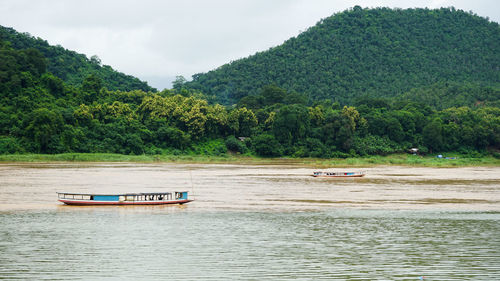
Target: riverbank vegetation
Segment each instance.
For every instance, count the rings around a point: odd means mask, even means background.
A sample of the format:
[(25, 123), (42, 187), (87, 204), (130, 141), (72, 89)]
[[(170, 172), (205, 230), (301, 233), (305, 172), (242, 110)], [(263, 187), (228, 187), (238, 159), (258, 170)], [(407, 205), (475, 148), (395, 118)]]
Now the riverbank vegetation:
[(90, 163), (103, 162), (142, 163), (197, 163), (202, 164), (206, 163), (215, 164), (288, 165), (300, 165), (318, 168), (343, 167), (368, 167), (384, 165), (410, 166), (421, 167), (456, 167), (479, 166), (500, 166), (500, 159), (490, 156), (478, 156), (474, 157), (452, 153), (454, 159), (447, 159), (439, 158), (433, 155), (422, 156), (407, 154), (395, 154), (387, 156), (372, 156), (341, 159), (307, 158), (272, 158), (229, 154), (221, 156), (187, 155), (132, 155), (101, 153), (66, 153), (62, 154), (18, 154), (0, 155), (0, 163), (43, 163), (86, 162)]
[[(156, 93), (139, 91), (124, 92), (105, 90), (97, 76), (89, 76), (80, 88), (69, 87), (49, 73), (38, 74), (27, 71), (20, 74), (29, 80), (2, 92), (8, 98), (2, 99), (0, 115), (0, 154), (20, 154), (31, 153), (56, 154), (72, 152), (85, 153), (116, 153), (130, 155), (191, 155), (222, 156), (229, 153), (267, 157), (322, 158), (348, 158), (371, 155), (385, 155), (404, 152), (413, 147), (418, 148), (420, 153), (457, 151), (462, 154), (478, 153), (483, 154), (490, 149), (495, 156), (500, 143), (500, 108), (484, 105), (436, 110), (424, 104), (407, 101), (392, 102), (382, 99), (365, 98), (350, 106), (327, 101), (306, 105), (299, 94), (291, 94), (275, 86), (266, 86), (257, 98), (263, 103), (251, 103), (246, 99), (231, 107), (208, 103), (199, 92), (168, 90)], [(52, 83), (58, 81), (61, 88), (53, 89)]]

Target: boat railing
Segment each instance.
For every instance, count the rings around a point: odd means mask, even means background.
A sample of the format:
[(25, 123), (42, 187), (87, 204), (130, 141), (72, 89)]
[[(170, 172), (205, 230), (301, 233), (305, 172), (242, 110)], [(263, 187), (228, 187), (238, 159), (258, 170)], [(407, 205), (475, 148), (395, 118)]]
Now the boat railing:
[(58, 198), (61, 199), (66, 199), (83, 200), (90, 200), (92, 195), (90, 194), (85, 194), (67, 193), (58, 193)]

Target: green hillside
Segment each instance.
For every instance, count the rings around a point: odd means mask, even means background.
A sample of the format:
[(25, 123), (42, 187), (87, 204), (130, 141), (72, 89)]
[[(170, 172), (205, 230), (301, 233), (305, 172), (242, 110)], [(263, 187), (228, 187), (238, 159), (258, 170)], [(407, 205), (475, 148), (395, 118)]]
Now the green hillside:
[(85, 55), (72, 51), (66, 49), (60, 46), (50, 46), (47, 41), (40, 38), (36, 38), (27, 33), (20, 33), (11, 28), (0, 26), (0, 44), (7, 44), (14, 49), (21, 50), (32, 48), (36, 49), (41, 52), (46, 59), (46, 66), (47, 70), (70, 85), (76, 86), (80, 86), (85, 78), (93, 74), (101, 78), (104, 86), (110, 90), (120, 90), (125, 91), (136, 90), (151, 91), (155, 89), (150, 87), (147, 83), (139, 80), (138, 78), (116, 71), (108, 65), (102, 65), (98, 57), (87, 58)]
[(464, 82), (439, 82), (428, 86), (412, 89), (409, 91), (404, 93), (395, 99), (399, 101), (411, 101), (422, 104), (428, 105), (434, 109), (441, 110), (448, 108), (466, 106), (471, 107), (484, 106), (491, 106), (500, 108), (500, 87), (496, 87)]
[(365, 9), (356, 7), (324, 19), (296, 37), (289, 39), (281, 45), (240, 60), (233, 61), (207, 73), (193, 75), (193, 81), (186, 83), (187, 87), (200, 90), (207, 94), (216, 96), (219, 102), (230, 104), (238, 102), (242, 97), (258, 94), (263, 87), (271, 84), (292, 92), (302, 93), (309, 97), (310, 101), (328, 99), (349, 105), (358, 96), (385, 97), (393, 97), (410, 90), (448, 81), (498, 87), (500, 80), (500, 29), (498, 24), (476, 15), (452, 8), (443, 8), (435, 10), (423, 9), (391, 9), (387, 8)]

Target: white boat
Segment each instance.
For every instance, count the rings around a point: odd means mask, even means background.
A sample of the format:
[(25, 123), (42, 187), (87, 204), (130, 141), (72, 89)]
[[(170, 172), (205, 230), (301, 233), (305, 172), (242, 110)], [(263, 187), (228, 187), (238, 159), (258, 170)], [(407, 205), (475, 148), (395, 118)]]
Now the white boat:
[(342, 178), (347, 177), (363, 177), (365, 176), (365, 172), (364, 171), (358, 172), (331, 172), (315, 171), (312, 176), (315, 177), (338, 177)]

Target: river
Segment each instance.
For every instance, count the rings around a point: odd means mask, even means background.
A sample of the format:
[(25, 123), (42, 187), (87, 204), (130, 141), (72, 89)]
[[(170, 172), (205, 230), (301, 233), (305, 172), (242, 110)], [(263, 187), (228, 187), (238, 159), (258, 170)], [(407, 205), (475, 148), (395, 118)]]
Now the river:
[[(13, 280), (323, 280), (500, 280), (500, 167), (428, 168), (385, 166), (350, 170), (366, 170), (367, 177), (344, 179), (312, 178), (313, 168), (296, 164), (254, 165), (222, 164), (52, 163), (0, 163), (0, 279)], [(196, 201), (180, 206), (115, 206), (85, 207), (65, 206), (57, 201), (56, 191), (88, 193), (158, 192), (188, 190)]]

